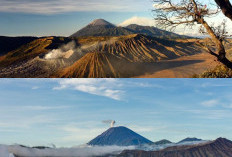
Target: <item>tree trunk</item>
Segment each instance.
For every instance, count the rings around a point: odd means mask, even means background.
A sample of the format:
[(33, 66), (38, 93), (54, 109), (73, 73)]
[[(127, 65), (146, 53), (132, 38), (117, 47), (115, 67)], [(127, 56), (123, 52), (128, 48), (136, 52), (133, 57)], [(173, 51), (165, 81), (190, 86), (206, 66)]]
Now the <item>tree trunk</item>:
[(222, 60), (226, 58), (226, 54), (224, 46), (222, 42), (223, 41), (219, 41), (221, 40), (217, 37), (212, 29), (208, 24), (203, 18), (199, 18), (201, 19), (198, 19), (198, 23), (199, 22), (204, 26), (208, 33), (212, 38), (214, 42), (216, 45), (217, 50), (216, 53), (218, 56), (219, 60)]
[(227, 67), (232, 69), (232, 62), (229, 61), (226, 57), (226, 52), (223, 44), (221, 40), (217, 37), (212, 29), (208, 24), (203, 18), (198, 18), (197, 21), (203, 25), (206, 29), (208, 33), (212, 38), (212, 39), (216, 46), (216, 50), (217, 49), (215, 54), (212, 54), (217, 57), (220, 62), (227, 66)]
[(226, 16), (232, 20), (232, 6), (229, 0), (215, 0), (215, 1), (221, 9), (225, 16)]

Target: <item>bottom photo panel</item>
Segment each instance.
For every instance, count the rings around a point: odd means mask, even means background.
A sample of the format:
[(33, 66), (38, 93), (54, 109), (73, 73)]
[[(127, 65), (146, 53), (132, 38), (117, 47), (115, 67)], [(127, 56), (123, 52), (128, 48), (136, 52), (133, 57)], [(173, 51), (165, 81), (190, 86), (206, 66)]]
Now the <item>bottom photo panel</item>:
[(0, 84), (0, 157), (232, 157), (232, 79), (1, 79)]

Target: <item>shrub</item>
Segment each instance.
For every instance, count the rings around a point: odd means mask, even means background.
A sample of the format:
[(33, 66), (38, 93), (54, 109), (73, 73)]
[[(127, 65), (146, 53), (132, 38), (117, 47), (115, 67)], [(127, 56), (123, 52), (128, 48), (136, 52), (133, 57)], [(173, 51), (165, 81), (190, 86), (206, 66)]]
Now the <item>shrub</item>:
[(223, 65), (221, 65), (216, 67), (212, 70), (209, 70), (203, 73), (198, 75), (195, 75), (192, 77), (197, 78), (232, 78), (232, 69), (229, 68)]

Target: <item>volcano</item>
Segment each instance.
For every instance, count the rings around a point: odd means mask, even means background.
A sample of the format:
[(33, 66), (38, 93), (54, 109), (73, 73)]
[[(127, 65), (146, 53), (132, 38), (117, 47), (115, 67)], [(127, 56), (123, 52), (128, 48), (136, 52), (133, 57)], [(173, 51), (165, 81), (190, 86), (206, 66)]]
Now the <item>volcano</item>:
[(144, 137), (125, 127), (119, 126), (121, 127), (113, 127), (109, 129), (89, 142), (88, 144), (91, 145), (109, 146), (111, 145), (124, 146), (140, 145), (145, 144), (150, 144), (154, 143)]
[(75, 37), (98, 36), (116, 36), (132, 34), (132, 32), (131, 32), (125, 28), (121, 27), (118, 27), (103, 19), (97, 19), (92, 22), (85, 27), (78, 31), (69, 37)]

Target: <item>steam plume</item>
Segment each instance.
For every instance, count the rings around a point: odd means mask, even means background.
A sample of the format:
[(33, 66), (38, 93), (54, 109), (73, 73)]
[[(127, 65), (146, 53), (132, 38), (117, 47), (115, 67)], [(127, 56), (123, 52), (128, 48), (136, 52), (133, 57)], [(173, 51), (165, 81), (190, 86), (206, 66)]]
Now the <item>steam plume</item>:
[(117, 123), (113, 120), (103, 120), (105, 121), (101, 121), (106, 124), (110, 124), (110, 127), (114, 127), (115, 123)]
[(51, 59), (67, 58), (69, 58), (75, 51), (76, 45), (74, 41), (73, 41), (69, 43), (65, 45), (64, 45), (58, 49), (55, 49), (51, 51), (47, 54), (46, 54), (44, 58), (48, 60)]

